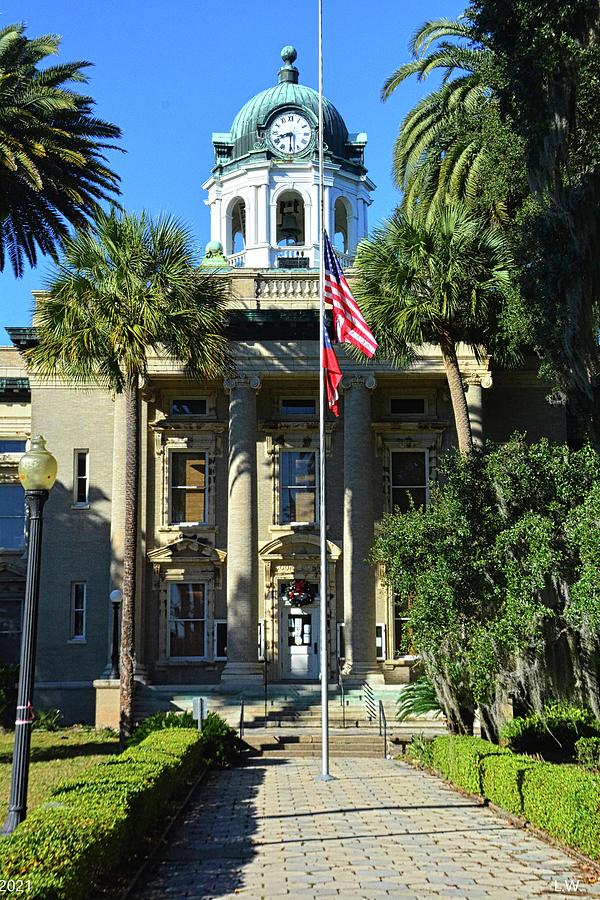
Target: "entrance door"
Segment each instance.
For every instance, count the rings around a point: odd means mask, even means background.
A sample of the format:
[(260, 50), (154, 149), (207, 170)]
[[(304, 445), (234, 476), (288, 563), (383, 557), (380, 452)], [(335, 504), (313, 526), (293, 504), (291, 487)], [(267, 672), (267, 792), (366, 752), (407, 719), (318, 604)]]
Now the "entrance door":
[(315, 609), (287, 607), (283, 609), (282, 649), (285, 662), (286, 677), (299, 680), (317, 679), (319, 674), (319, 609)]

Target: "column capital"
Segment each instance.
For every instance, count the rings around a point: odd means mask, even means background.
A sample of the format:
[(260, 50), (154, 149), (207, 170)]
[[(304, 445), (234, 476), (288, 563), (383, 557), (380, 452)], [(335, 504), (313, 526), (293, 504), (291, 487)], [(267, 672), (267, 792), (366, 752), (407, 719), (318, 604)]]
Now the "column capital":
[(492, 388), (493, 382), (492, 372), (485, 372), (479, 373), (475, 372), (465, 377), (464, 382), (465, 386), (479, 386), (484, 389)]
[(234, 389), (245, 386), (255, 391), (259, 390), (261, 386), (261, 378), (257, 375), (240, 374), (234, 376), (226, 377), (223, 382), (225, 391), (229, 393)]
[(360, 375), (356, 374), (344, 376), (341, 383), (345, 392), (355, 387), (363, 387), (369, 390), (374, 390), (377, 384), (377, 380), (373, 374), (369, 373), (370, 374)]

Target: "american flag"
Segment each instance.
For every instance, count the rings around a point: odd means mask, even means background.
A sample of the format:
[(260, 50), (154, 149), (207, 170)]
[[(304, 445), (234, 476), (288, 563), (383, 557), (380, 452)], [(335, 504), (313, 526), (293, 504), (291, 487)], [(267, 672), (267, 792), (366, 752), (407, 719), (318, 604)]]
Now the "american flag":
[(338, 401), (339, 397), (338, 388), (342, 375), (336, 356), (329, 337), (326, 325), (323, 323), (323, 334), (322, 363), (325, 374), (325, 383), (327, 396), (328, 406), (335, 416), (339, 416)]
[(350, 290), (337, 257), (332, 247), (326, 232), (324, 231), (324, 246), (325, 280), (324, 298), (325, 302), (333, 307), (333, 320), (337, 339), (340, 343), (347, 342), (351, 343), (370, 358), (374, 355), (378, 345), (363, 315)]

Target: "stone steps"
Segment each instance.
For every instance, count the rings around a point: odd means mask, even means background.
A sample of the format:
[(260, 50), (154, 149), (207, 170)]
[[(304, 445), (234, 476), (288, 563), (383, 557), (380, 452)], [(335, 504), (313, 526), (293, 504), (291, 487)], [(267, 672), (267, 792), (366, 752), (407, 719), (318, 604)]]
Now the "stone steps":
[[(286, 734), (279, 736), (261, 736), (253, 738), (248, 738), (246, 742), (250, 748), (250, 756), (264, 758), (320, 758), (322, 754), (321, 734)], [(382, 758), (384, 751), (384, 739), (376, 735), (358, 735), (353, 732), (341, 734), (330, 734), (329, 741), (329, 756), (335, 757)]]

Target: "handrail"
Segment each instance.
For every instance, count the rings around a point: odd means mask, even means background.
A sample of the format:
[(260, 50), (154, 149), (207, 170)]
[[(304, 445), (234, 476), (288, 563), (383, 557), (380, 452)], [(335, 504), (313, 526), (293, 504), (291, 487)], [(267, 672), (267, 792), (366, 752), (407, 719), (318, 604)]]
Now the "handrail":
[(241, 740), (244, 736), (244, 714), (245, 702), (242, 696), (240, 704), (240, 715), (239, 734)]
[(377, 714), (377, 710), (375, 697), (372, 686), (367, 682), (363, 682), (363, 689), (365, 700), (365, 708), (367, 719), (370, 721), (374, 720)]
[(378, 704), (379, 710), (379, 735), (382, 736), (382, 731), (383, 729), (384, 745), (384, 758), (387, 758), (387, 723), (383, 701), (380, 699)]
[(342, 669), (341, 660), (338, 656), (337, 660), (338, 680), (338, 684), (340, 691), (341, 698), (342, 716), (342, 727), (344, 730), (346, 726), (345, 717), (345, 696)]

